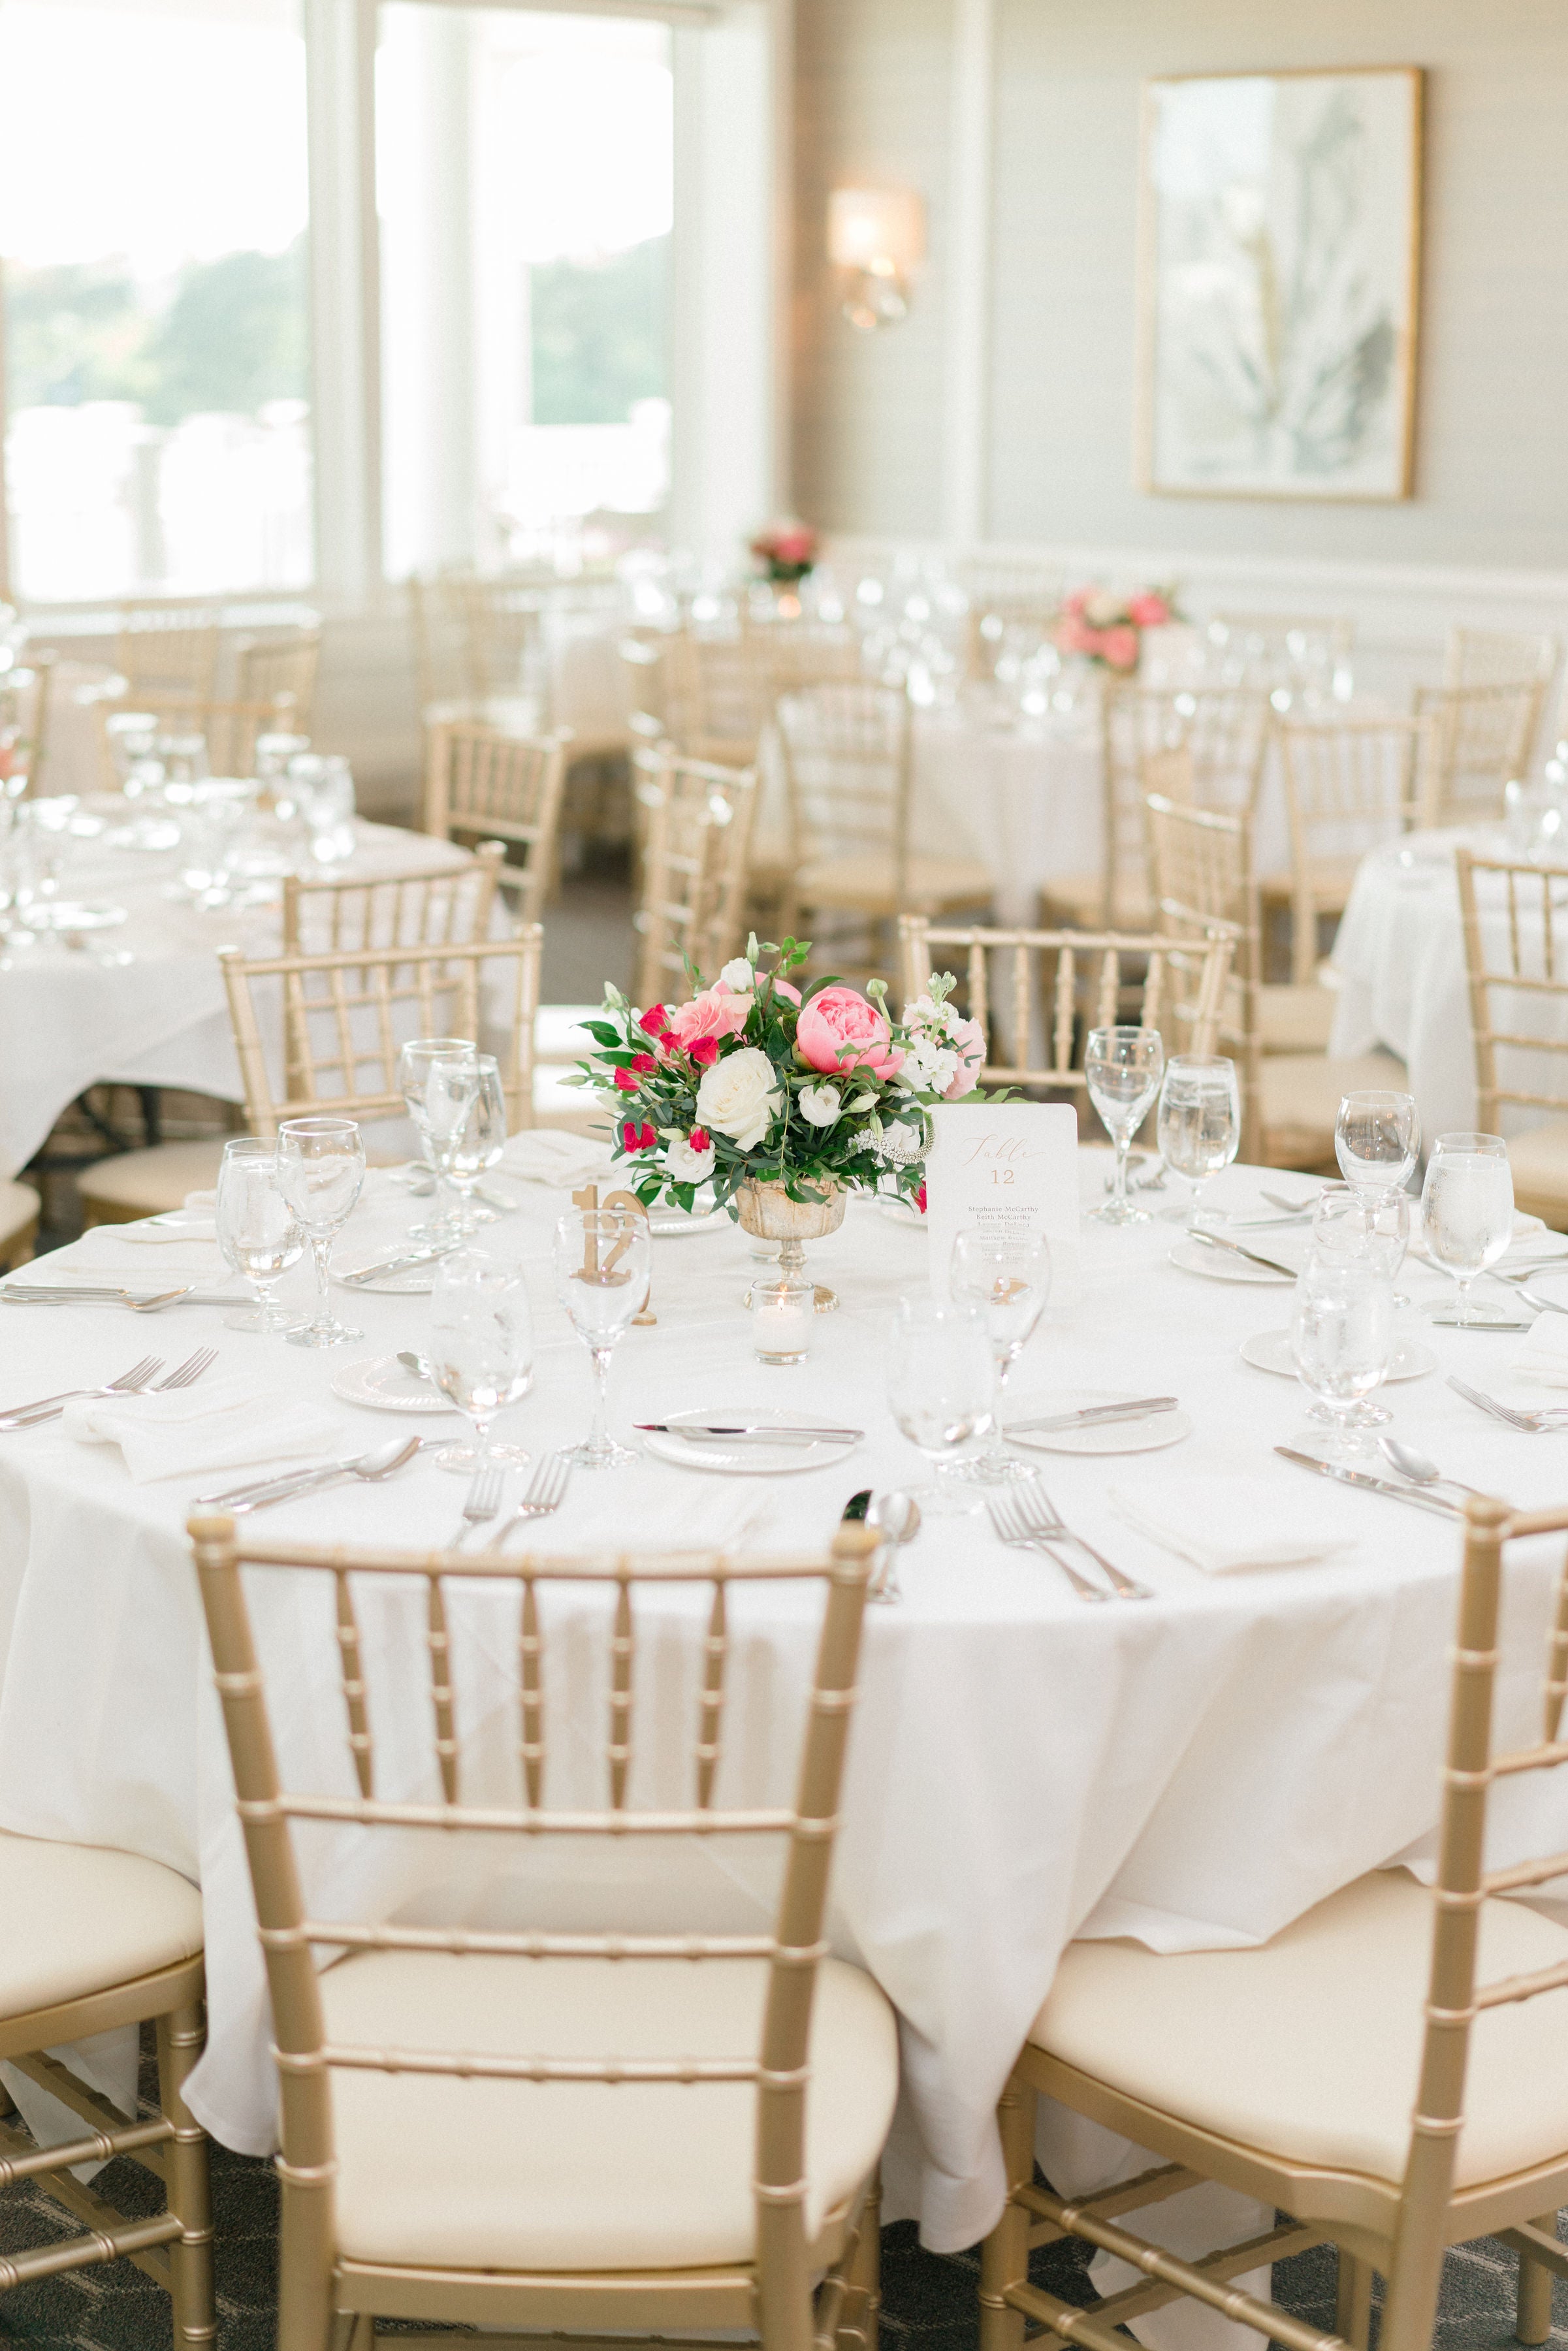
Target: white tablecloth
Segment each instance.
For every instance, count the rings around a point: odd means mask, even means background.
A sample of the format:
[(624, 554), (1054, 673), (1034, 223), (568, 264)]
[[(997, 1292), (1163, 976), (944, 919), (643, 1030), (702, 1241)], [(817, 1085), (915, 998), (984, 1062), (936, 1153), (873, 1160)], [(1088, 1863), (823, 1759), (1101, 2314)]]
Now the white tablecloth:
[[(165, 894), (177, 872), (178, 854), (106, 849), (90, 841), (77, 845), (61, 881), (61, 896), (126, 905), (130, 917), (120, 926), (88, 935), (87, 951), (70, 949), (46, 935), (24, 948), (0, 946), (0, 1174), (19, 1171), (46, 1139), (57, 1117), (86, 1086), (100, 1081), (184, 1087), (227, 1100), (244, 1099), (216, 948), (234, 943), (258, 956), (280, 951), (277, 908), (203, 910)], [(321, 871), (323, 878), (380, 879), (461, 862), (468, 853), (444, 841), (392, 827), (359, 823), (355, 857)]]
[[(1478, 1120), (1476, 1073), (1463, 934), (1453, 852), (1463, 842), (1483, 856), (1511, 857), (1504, 837), (1493, 831), (1455, 830), (1414, 834), (1367, 855), (1359, 867), (1331, 957), (1340, 978), (1331, 1051), (1352, 1056), (1383, 1046), (1406, 1061), (1427, 1147), (1440, 1133), (1474, 1130)], [(1507, 995), (1493, 998), (1494, 1018), (1514, 1033), (1568, 1036), (1568, 1014), (1561, 998)], [(1562, 1088), (1563, 1055), (1501, 1048), (1499, 1066), (1501, 1081), (1551, 1092)], [(1501, 892), (1484, 876), (1478, 879), (1478, 905), (1490, 956), (1500, 961), (1507, 943), (1507, 907)], [(1501, 1131), (1514, 1134), (1540, 1123), (1547, 1113), (1505, 1106)], [(1525, 940), (1541, 941), (1540, 921), (1531, 927), (1524, 908)]]
[[(1431, 1831), (1459, 1539), (1432, 1517), (1315, 1481), (1271, 1455), (1304, 1420), (1296, 1386), (1239, 1362), (1240, 1339), (1285, 1322), (1289, 1290), (1207, 1281), (1170, 1266), (1171, 1225), (1124, 1232), (1088, 1227), (1082, 1262), (1014, 1372), (1010, 1405), (1063, 1387), (1176, 1393), (1195, 1416), (1195, 1433), (1173, 1450), (1107, 1459), (1041, 1456), (1044, 1483), (1069, 1520), (1157, 1592), (1153, 1603), (1084, 1606), (1049, 1562), (1001, 1548), (982, 1517), (932, 1520), (901, 1559), (903, 1604), (871, 1611), (835, 1879), (834, 1946), (871, 1968), (900, 2011), (905, 2095), (887, 2168), (891, 2211), (916, 2211), (932, 2246), (968, 2245), (996, 2219), (1002, 2189), (993, 2103), (1070, 1937), (1133, 1934), (1163, 1949), (1251, 1944)], [(182, 1524), (199, 1479), (131, 1486), (117, 1452), (77, 1443), (55, 1426), (0, 1440), (0, 1822), (14, 1829), (126, 1845), (201, 1879), (205, 1909), (212, 2039), (191, 2093), (201, 2119), (229, 2145), (257, 2151), (272, 2142), (274, 2091), (247, 1880)], [(728, 1227), (655, 1245), (656, 1328), (628, 1335), (612, 1375), (616, 1426), (686, 1406), (800, 1400), (867, 1427), (865, 1445), (821, 1473), (739, 1481), (644, 1461), (609, 1479), (579, 1475), (549, 1536), (562, 1550), (618, 1530), (630, 1541), (710, 1539), (754, 1507), (754, 1543), (825, 1542), (852, 1489), (915, 1482), (922, 1467), (883, 1406), (881, 1354), (890, 1299), (925, 1278), (925, 1238), (857, 1202), (840, 1234), (808, 1252), (845, 1305), (819, 1326), (808, 1371), (758, 1368), (738, 1302), (746, 1245)], [(150, 1343), (173, 1360), (210, 1338), (221, 1366), (323, 1398), (342, 1363), (423, 1341), (425, 1302), (340, 1290), (368, 1341), (320, 1357), (224, 1331), (214, 1309), (185, 1305), (152, 1322), (110, 1307), (0, 1308), (9, 1401), (116, 1372)], [(1107, 1500), (1112, 1486), (1156, 1497), (1166, 1479), (1198, 1470), (1250, 1471), (1354, 1542), (1348, 1555), (1317, 1566), (1209, 1579), (1128, 1530)], [(1552, 1446), (1511, 1434), (1430, 1379), (1390, 1391), (1397, 1426), (1459, 1476), (1529, 1506), (1561, 1499), (1563, 1469)], [(540, 1343), (535, 1392), (501, 1426), (536, 1449), (571, 1440), (590, 1410), (590, 1365), (552, 1301), (547, 1241), (565, 1196), (536, 1191), (491, 1241), (528, 1260)], [(450, 1535), (463, 1488), (423, 1460), (397, 1480), (269, 1513), (277, 1532), (425, 1545)], [(1532, 1725), (1548, 1586), (1558, 1545), (1523, 1555), (1510, 1580), (1511, 1656), (1498, 1715), (1505, 1733)], [(301, 1642), (285, 1749), (338, 1722), (332, 1659)], [(1433, 1331), (1441, 1364), (1502, 1384), (1515, 1342)], [(760, 1631), (794, 1678), (805, 1661), (802, 1630), (781, 1607)], [(345, 1405), (343, 1433), (368, 1447), (401, 1424)], [(409, 1217), (378, 1178), (365, 1240)], [(1404, 1277), (1419, 1301), (1447, 1297), (1442, 1277), (1412, 1263)], [(1082, 1155), (1084, 1184), (1098, 1197), (1104, 1159)], [(660, 1908), (654, 1882), (637, 1889), (636, 1917)], [(727, 1898), (749, 1917), (747, 1889), (731, 1881)], [(352, 1870), (325, 1892), (352, 1898)]]

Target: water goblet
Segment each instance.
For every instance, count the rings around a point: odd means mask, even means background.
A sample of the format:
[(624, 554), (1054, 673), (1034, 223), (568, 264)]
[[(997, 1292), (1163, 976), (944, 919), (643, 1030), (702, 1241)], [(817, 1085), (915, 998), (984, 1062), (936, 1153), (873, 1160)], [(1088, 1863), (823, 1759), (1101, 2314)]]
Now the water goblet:
[(1010, 1368), (1036, 1327), (1048, 1301), (1051, 1275), (1051, 1251), (1043, 1237), (1002, 1238), (981, 1232), (960, 1233), (954, 1244), (949, 1279), (952, 1299), (977, 1308), (984, 1320), (995, 1366), (995, 1411), (985, 1453), (958, 1463), (951, 1473), (985, 1485), (1003, 1484), (1035, 1477), (1035, 1468), (1007, 1455), (1000, 1419), (1002, 1395)]
[(289, 1332), (289, 1343), (318, 1349), (361, 1338), (363, 1331), (345, 1324), (331, 1312), (329, 1295), (329, 1252), (332, 1238), (351, 1213), (361, 1189), (365, 1169), (363, 1141), (357, 1123), (348, 1118), (321, 1116), (286, 1122), (279, 1127), (277, 1145), (278, 1186), (311, 1246), (317, 1277), (318, 1306), (314, 1318)]
[(1393, 1091), (1372, 1090), (1351, 1092), (1341, 1099), (1335, 1124), (1335, 1155), (1344, 1179), (1359, 1190), (1380, 1192), (1404, 1189), (1417, 1163), (1421, 1140), (1420, 1118), (1413, 1094)]
[(264, 1335), (284, 1334), (294, 1330), (296, 1320), (277, 1303), (273, 1292), (277, 1280), (304, 1256), (305, 1238), (293, 1209), (280, 1187), (277, 1144), (260, 1137), (235, 1137), (225, 1144), (215, 1192), (216, 1238), (227, 1264), (249, 1281), (256, 1295), (256, 1306), (230, 1312), (225, 1319), (226, 1328)]
[[(1404, 1190), (1382, 1192), (1363, 1191), (1344, 1183), (1326, 1183), (1314, 1205), (1312, 1246), (1320, 1257), (1364, 1259), (1392, 1285), (1404, 1261), (1410, 1231), (1410, 1201)], [(1387, 1407), (1364, 1396), (1353, 1407), (1348, 1417), (1354, 1426), (1363, 1428), (1384, 1425), (1393, 1418)], [(1333, 1417), (1323, 1405), (1312, 1406), (1312, 1417), (1327, 1419)], [(1394, 1294), (1395, 1307), (1409, 1302)]]
[(1478, 1275), (1503, 1256), (1513, 1236), (1514, 1196), (1506, 1144), (1499, 1135), (1456, 1132), (1438, 1137), (1428, 1164), (1422, 1197), (1423, 1238), (1431, 1259), (1455, 1277), (1460, 1297), (1455, 1321), (1462, 1327), (1485, 1327), (1488, 1318), (1472, 1311), (1470, 1288)]
[(1193, 1187), (1186, 1209), (1178, 1207), (1163, 1212), (1170, 1218), (1196, 1225), (1200, 1190), (1207, 1177), (1234, 1161), (1239, 1146), (1241, 1123), (1239, 1096), (1234, 1061), (1224, 1056), (1174, 1056), (1166, 1065), (1160, 1092), (1157, 1119), (1157, 1144), (1161, 1158)]
[(558, 1221), (554, 1254), (558, 1294), (575, 1330), (591, 1352), (596, 1384), (595, 1414), (589, 1437), (564, 1456), (584, 1468), (620, 1467), (634, 1461), (639, 1456), (612, 1438), (606, 1427), (607, 1390), (612, 1351), (646, 1299), (650, 1267), (650, 1238), (646, 1219), (612, 1209), (574, 1210)]
[(1132, 1140), (1159, 1092), (1164, 1068), (1164, 1044), (1157, 1029), (1126, 1025), (1095, 1029), (1089, 1036), (1085, 1060), (1085, 1075), (1090, 1100), (1112, 1139), (1115, 1153), (1114, 1187), (1111, 1197), (1093, 1213), (1098, 1220), (1122, 1225), (1151, 1221), (1150, 1213), (1129, 1199), (1126, 1188), (1127, 1160)]
[(490, 1426), (496, 1415), (525, 1395), (532, 1385), (534, 1337), (526, 1278), (520, 1266), (504, 1264), (478, 1250), (460, 1249), (439, 1263), (433, 1288), (429, 1353), (437, 1384), (475, 1426), (476, 1444), (455, 1443), (434, 1453), (436, 1466), (463, 1475), (493, 1466), (524, 1468), (531, 1458), (525, 1447), (491, 1441)]
[(450, 1181), (461, 1198), (456, 1221), (465, 1237), (484, 1225), (497, 1220), (497, 1212), (480, 1205), (475, 1196), (483, 1175), (499, 1161), (507, 1137), (507, 1106), (498, 1064), (495, 1056), (476, 1055), (477, 1084), (465, 1123), (456, 1139), (451, 1156)]
[(1316, 1427), (1301, 1441), (1325, 1459), (1353, 1459), (1371, 1453), (1371, 1440), (1354, 1419), (1354, 1408), (1385, 1378), (1393, 1344), (1393, 1299), (1391, 1283), (1366, 1257), (1312, 1251), (1298, 1279), (1290, 1329), (1291, 1353), (1301, 1381), (1318, 1401), (1331, 1427), (1326, 1437)]
[(451, 1038), (413, 1040), (400, 1049), (398, 1082), (434, 1177), (434, 1210), (428, 1222), (410, 1228), (409, 1238), (443, 1245), (462, 1238), (458, 1202), (451, 1187), (453, 1160), (468, 1121), (479, 1085), (478, 1052), (473, 1040)]
[(911, 1292), (899, 1299), (889, 1337), (886, 1364), (887, 1397), (893, 1416), (902, 1434), (933, 1463), (934, 1483), (915, 1490), (922, 1510), (940, 1515), (965, 1514), (983, 1508), (983, 1497), (953, 1474), (962, 1447), (988, 1433), (993, 1424), (996, 1380), (990, 1341), (984, 1317), (969, 1300), (950, 1302)]

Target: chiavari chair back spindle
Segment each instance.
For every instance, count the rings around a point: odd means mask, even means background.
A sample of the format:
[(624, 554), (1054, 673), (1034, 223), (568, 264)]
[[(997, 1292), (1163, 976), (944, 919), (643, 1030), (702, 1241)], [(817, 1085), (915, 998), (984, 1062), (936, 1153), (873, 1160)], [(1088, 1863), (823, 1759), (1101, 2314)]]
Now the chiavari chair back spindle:
[(291, 872), (283, 883), (283, 949), (286, 954), (329, 952), (345, 948), (466, 944), (489, 937), (495, 899), (505, 851), (501, 841), (484, 842), (463, 862), (382, 879), (304, 880)]
[(495, 578), (460, 572), (438, 582), (438, 592), (446, 598), (462, 634), (468, 695), (476, 702), (532, 688), (542, 694), (548, 678), (545, 633), (549, 580), (544, 577)]
[(518, 911), (524, 921), (538, 921), (554, 879), (569, 737), (564, 732), (537, 738), (513, 735), (476, 722), (453, 721), (429, 728), (421, 830), (449, 841), (460, 836), (502, 841), (522, 851), (522, 861), (502, 868), (502, 886), (517, 886)]
[(1484, 858), (1461, 846), (1456, 853), (1476, 1071), (1478, 1127), (1484, 1132), (1508, 1134), (1517, 1206), (1562, 1229), (1568, 1208), (1568, 869), (1540, 866), (1531, 861)]
[(129, 707), (140, 709), (160, 703), (210, 702), (214, 695), (220, 647), (219, 616), (210, 607), (170, 605), (154, 601), (129, 600), (119, 604), (115, 664), (129, 687)]
[(1279, 727), (1291, 842), (1291, 872), (1288, 886), (1263, 883), (1264, 898), (1288, 894), (1292, 922), (1292, 977), (1299, 984), (1310, 980), (1317, 964), (1318, 917), (1343, 913), (1360, 858), (1413, 826), (1435, 823), (1438, 806), (1436, 724), (1429, 718), (1375, 718), (1287, 723)]
[(757, 798), (757, 772), (687, 758), (668, 744), (637, 747), (632, 754), (634, 789), (647, 816), (640, 906), (633, 919), (640, 936), (635, 993), (639, 1005), (684, 1000), (688, 988), (687, 963), (711, 982), (740, 946), (749, 844)]
[(308, 736), (311, 730), (322, 633), (319, 624), (303, 624), (238, 640), (235, 650), (236, 698), (242, 703), (265, 705), (287, 723), (287, 731)]
[(1505, 785), (1526, 776), (1539, 724), (1544, 684), (1474, 684), (1450, 688), (1417, 687), (1412, 703), (1416, 716), (1432, 721), (1435, 729), (1437, 778), (1434, 821), (1442, 826), (1493, 820), (1503, 813)]
[(1542, 632), (1482, 630), (1457, 626), (1449, 631), (1446, 646), (1444, 684), (1452, 688), (1483, 685), (1538, 684), (1544, 693), (1556, 672), (1563, 650), (1562, 642), (1556, 635)]
[[(826, 1897), (874, 1532), (841, 1528), (831, 1555), (744, 1560), (709, 1551), (558, 1556), (391, 1552), (253, 1541), (232, 1519), (213, 1515), (190, 1526), (231, 1754), (272, 2001), (282, 2097), (280, 2341), (320, 2345), (354, 2313), (632, 2333), (695, 2326), (758, 2328), (767, 2351), (820, 2351), (866, 2340), (874, 2304), (875, 2169), (897, 2085), (893, 2014), (867, 1978), (824, 1954)], [(408, 1852), (438, 1832), (445, 1876), (470, 1852), (482, 1886), (562, 1854), (601, 1852), (585, 1882), (604, 1889), (602, 1925), (578, 1901), (570, 1926), (485, 1924), (434, 1923), (432, 1902), (380, 1919), (328, 1915), (319, 1838), (366, 1840), (361, 1883), (394, 1883), (373, 1874), (368, 1846)], [(795, 1591), (822, 1595), (789, 1795), (732, 1792), (747, 1736), (730, 1613), (777, 1604), (808, 1642)], [(627, 1924), (616, 1913), (642, 1850), (674, 1856), (715, 1843), (778, 1857), (775, 1911), (734, 1932)], [(277, 1745), (277, 1675), (298, 1673), (298, 1626), (335, 1645), (343, 1764), (319, 1760), (298, 1785)], [(444, 2173), (472, 2182), (504, 2158), (512, 2186), (477, 2234), (444, 2220)], [(626, 2202), (641, 2187), (667, 2203), (672, 2164), (682, 2178), (664, 2239)], [(423, 2185), (389, 2218), (375, 2198), (400, 2166)], [(283, 1583), (298, 1588), (286, 1656), (269, 1601)], [(514, 1622), (513, 1671), (497, 1686), (496, 1627)], [(683, 1757), (670, 1689), (692, 1708)], [(596, 1734), (579, 1690), (594, 1687), (603, 1708)], [(580, 2179), (594, 2198), (579, 2217), (569, 2207)], [(691, 2219), (706, 2195), (717, 2217)]]

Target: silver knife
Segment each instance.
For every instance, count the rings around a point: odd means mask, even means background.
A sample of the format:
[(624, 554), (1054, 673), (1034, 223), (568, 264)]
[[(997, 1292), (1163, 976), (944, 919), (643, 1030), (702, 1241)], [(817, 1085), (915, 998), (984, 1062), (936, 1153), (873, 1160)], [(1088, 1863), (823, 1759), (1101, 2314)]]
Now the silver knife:
[(681, 1424), (633, 1424), (640, 1432), (666, 1433), (695, 1438), (747, 1438), (792, 1445), (819, 1441), (857, 1442), (863, 1438), (863, 1430), (844, 1428), (780, 1427), (774, 1424), (708, 1425), (685, 1423)]
[(1004, 1436), (1022, 1431), (1050, 1432), (1149, 1416), (1178, 1408), (1177, 1399), (1168, 1395), (1085, 1408), (1061, 1415), (1004, 1423)]
[(1463, 1511), (1426, 1493), (1278, 1445), (1273, 1449), (1279, 1456), (1333, 1479), (1376, 1492), (1442, 1516), (1451, 1523), (1463, 1520)]
[(1226, 1239), (1195, 1227), (1187, 1237), (1204, 1245), (1232, 1253), (1295, 1281), (1299, 1278), (1297, 1270), (1248, 1249), (1234, 1241)]
[(347, 1286), (359, 1285), (370, 1280), (382, 1279), (438, 1260), (452, 1252), (453, 1246), (425, 1249), (403, 1254), (382, 1262), (335, 1276), (338, 1280)]

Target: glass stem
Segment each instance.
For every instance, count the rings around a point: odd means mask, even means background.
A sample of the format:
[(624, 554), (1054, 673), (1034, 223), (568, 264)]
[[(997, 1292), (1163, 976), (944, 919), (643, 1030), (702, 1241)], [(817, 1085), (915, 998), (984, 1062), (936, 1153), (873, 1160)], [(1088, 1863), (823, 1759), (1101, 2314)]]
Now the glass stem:
[(986, 1458), (993, 1464), (1007, 1459), (1001, 1417), (1001, 1409), (1006, 1382), (1011, 1367), (1011, 1354), (1004, 1353), (996, 1359), (996, 1393), (991, 1431), (987, 1444)]
[(329, 1291), (329, 1263), (330, 1234), (314, 1235), (309, 1238), (315, 1265), (319, 1296), (318, 1328), (323, 1328), (330, 1322)]
[(490, 1444), (490, 1415), (470, 1409), (468, 1415), (475, 1431), (476, 1447), (474, 1468), (475, 1473), (488, 1465)]
[(253, 1286), (256, 1294), (258, 1309), (258, 1328), (264, 1333), (271, 1329), (276, 1310), (273, 1293), (277, 1277), (267, 1279), (253, 1277)]
[(607, 1425), (607, 1394), (612, 1355), (611, 1348), (595, 1346), (591, 1352), (596, 1387), (593, 1420), (589, 1443), (595, 1452), (603, 1450), (608, 1444)]
[(1132, 1138), (1131, 1130), (1121, 1130), (1113, 1137), (1115, 1155), (1113, 1199), (1117, 1204), (1125, 1204), (1127, 1197), (1127, 1168)]
[(1458, 1304), (1456, 1321), (1461, 1324), (1467, 1324), (1470, 1319), (1470, 1290), (1474, 1276), (1466, 1274), (1458, 1274), (1456, 1278), (1458, 1293)]

